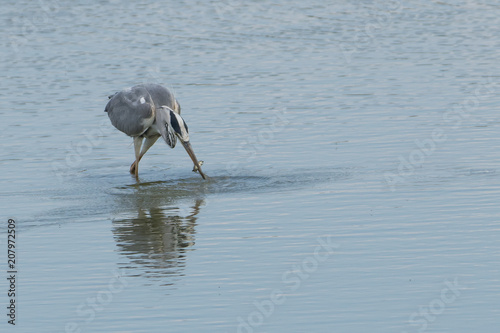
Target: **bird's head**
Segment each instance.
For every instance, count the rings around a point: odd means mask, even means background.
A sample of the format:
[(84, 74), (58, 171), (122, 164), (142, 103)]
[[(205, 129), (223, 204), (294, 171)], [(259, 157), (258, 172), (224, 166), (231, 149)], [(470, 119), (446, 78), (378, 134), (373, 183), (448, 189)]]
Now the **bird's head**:
[(170, 125), (174, 131), (176, 135), (181, 141), (182, 142), (189, 142), (189, 138), (188, 127), (183, 118), (177, 113), (170, 109), (170, 110), (167, 111), (170, 112)]
[[(165, 127), (166, 131), (166, 135), (165, 137), (167, 144), (173, 148), (175, 145), (175, 137), (179, 138), (183, 146), (192, 160), (195, 167), (192, 171), (198, 171), (204, 180), (208, 177), (204, 174), (201, 169), (201, 163), (197, 159), (194, 152), (192, 147), (189, 141), (189, 136), (188, 127), (186, 123), (179, 113), (166, 106), (162, 106), (163, 111), (169, 116), (165, 118), (168, 121)], [(180, 112), (180, 107), (176, 101), (176, 110), (178, 106), (178, 112)]]

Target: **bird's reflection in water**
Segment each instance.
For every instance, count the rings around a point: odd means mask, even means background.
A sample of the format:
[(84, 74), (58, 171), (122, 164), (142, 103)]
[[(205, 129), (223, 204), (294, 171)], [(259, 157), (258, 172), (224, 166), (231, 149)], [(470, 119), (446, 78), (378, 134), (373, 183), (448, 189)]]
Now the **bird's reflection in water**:
[(118, 195), (120, 203), (123, 208), (128, 207), (125, 217), (121, 217), (113, 219), (113, 231), (119, 252), (127, 258), (126, 262), (119, 263), (120, 268), (126, 270), (126, 274), (130, 276), (143, 276), (150, 279), (151, 284), (155, 279), (161, 285), (170, 285), (174, 283), (177, 277), (182, 276), (187, 253), (195, 242), (195, 229), (197, 221), (197, 216), (204, 203), (204, 198), (189, 198), (188, 193), (181, 194), (162, 190), (153, 186), (145, 189), (139, 188), (130, 193)]

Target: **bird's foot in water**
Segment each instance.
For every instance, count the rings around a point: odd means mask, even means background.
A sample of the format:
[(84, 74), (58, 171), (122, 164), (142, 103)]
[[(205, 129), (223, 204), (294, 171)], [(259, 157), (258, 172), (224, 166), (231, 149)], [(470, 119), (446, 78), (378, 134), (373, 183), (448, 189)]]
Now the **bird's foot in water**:
[(130, 168), (130, 172), (131, 174), (135, 174), (136, 166), (136, 162), (134, 161), (131, 166)]
[(196, 165), (195, 164), (192, 171), (195, 172), (196, 172), (200, 169), (198, 168), (202, 166), (204, 162), (200, 160), (198, 163), (198, 166)]

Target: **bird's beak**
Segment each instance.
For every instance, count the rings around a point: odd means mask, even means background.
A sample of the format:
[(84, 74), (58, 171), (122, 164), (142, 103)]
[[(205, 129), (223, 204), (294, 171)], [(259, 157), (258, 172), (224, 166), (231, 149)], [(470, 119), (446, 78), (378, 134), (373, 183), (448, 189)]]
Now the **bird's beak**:
[(189, 141), (183, 142), (185, 141), (180, 140), (182, 143), (188, 154), (192, 160), (195, 166), (203, 179), (205, 180), (208, 178), (207, 177), (203, 172), (201, 169), (201, 166), (198, 161), (195, 154)]

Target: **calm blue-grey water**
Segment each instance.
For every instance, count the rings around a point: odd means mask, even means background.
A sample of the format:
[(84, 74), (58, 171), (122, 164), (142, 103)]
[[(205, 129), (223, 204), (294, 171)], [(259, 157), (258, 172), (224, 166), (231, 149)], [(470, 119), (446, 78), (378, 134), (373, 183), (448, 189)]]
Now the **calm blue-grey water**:
[[(125, 1), (9, 0), (0, 9), (1, 52), (0, 109), (0, 204), (1, 332), (498, 332), (500, 325), (500, 208), (500, 120), (500, 4), (492, 0), (363, 1), (326, 3), (321, 1)], [(172, 150), (159, 140), (141, 162), (139, 183), (127, 172), (134, 158), (132, 140), (112, 126), (103, 110), (109, 94), (145, 81), (163, 84), (176, 93), (189, 127), (193, 147), (211, 180), (205, 181), (191, 170), (193, 165), (181, 146)], [(14, 218), (17, 226), (16, 326), (7, 323), (7, 219)]]

